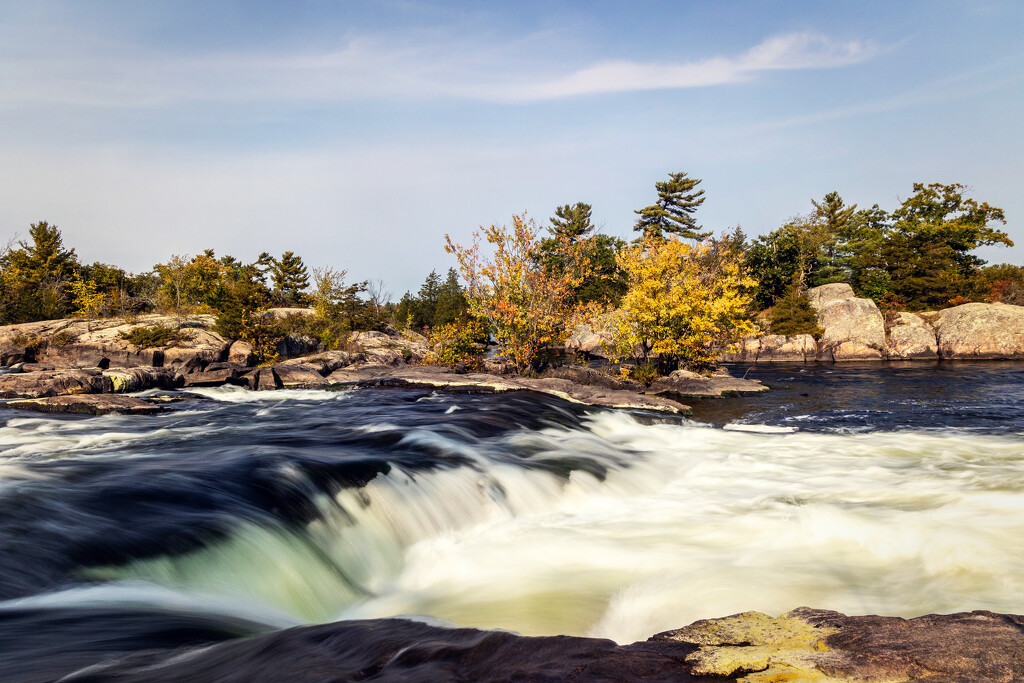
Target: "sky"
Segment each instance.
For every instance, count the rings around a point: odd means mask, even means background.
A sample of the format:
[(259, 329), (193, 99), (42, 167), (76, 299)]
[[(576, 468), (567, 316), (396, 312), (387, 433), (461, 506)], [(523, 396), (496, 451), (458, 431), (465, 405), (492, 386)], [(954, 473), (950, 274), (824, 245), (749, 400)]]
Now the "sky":
[(295, 251), (312, 267), (346, 269), (350, 280), (381, 280), (396, 299), (421, 284), (427, 273), (455, 265), (444, 251), (444, 234), (467, 244), (474, 230), (524, 212), (545, 224), (558, 205), (587, 201), (602, 232), (630, 239), (637, 210), (656, 201), (654, 183), (679, 170), (700, 179), (707, 198), (695, 217), (705, 229), (720, 231), (739, 225), (750, 235), (767, 234), (834, 189), (850, 204), (894, 210), (916, 182), (964, 183), (976, 199), (1004, 208), (1014, 248), (988, 247), (979, 253), (992, 262), (1024, 263), (1024, 2), (865, 1), (601, 2), (422, 2), (407, 0), (249, 2), (0, 0), (0, 238), (23, 238), (34, 221), (55, 223), (83, 262), (102, 261), (140, 273), (176, 254), (194, 254), (209, 248), (250, 262), (261, 252)]

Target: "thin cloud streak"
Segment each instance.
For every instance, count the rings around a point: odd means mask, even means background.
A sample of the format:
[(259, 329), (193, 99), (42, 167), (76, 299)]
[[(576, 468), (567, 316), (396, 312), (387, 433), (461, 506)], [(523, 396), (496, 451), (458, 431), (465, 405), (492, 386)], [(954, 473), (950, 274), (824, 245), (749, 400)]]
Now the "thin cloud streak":
[(765, 71), (834, 68), (865, 62), (880, 52), (873, 44), (861, 41), (837, 42), (818, 34), (798, 33), (771, 37), (736, 57), (717, 57), (682, 63), (650, 63), (622, 60), (599, 62), (562, 75), (554, 74), (541, 58), (524, 63), (520, 44), (502, 49), (435, 40), (394, 48), (395, 40), (365, 37), (351, 39), (340, 50), (271, 56), (236, 53), (196, 56), (155, 55), (139, 47), (123, 47), (113, 55), (105, 49), (102, 56), (69, 53), (52, 57), (0, 58), (0, 71), (6, 82), (0, 98), (0, 107), (11, 108), (43, 104), (61, 104), (87, 107), (150, 108), (193, 102), (338, 102), (381, 99), (408, 100), (455, 98), (501, 103), (528, 103), (576, 97), (653, 90), (703, 87), (744, 82)]

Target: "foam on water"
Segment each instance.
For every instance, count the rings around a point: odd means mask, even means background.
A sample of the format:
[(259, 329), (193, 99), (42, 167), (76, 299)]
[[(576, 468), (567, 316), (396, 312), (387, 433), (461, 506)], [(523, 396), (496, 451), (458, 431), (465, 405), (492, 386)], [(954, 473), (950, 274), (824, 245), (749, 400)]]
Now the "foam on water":
[[(1024, 599), (1024, 458), (1018, 437), (929, 431), (852, 434), (721, 430), (695, 424), (643, 424), (623, 413), (600, 413), (589, 418), (585, 429), (559, 428), (511, 432), (486, 445), (459, 440), (432, 429), (409, 429), (399, 443), (463, 463), (419, 472), (397, 465), (360, 488), (346, 488), (318, 504), (324, 513), (299, 532), (243, 525), (225, 542), (183, 556), (158, 558), (107, 569), (109, 580), (140, 579), (176, 589), (251, 599), (301, 619), (314, 621), (421, 614), (468, 626), (508, 628), (527, 634), (587, 634), (628, 642), (699, 619), (753, 609), (775, 614), (804, 604), (854, 613), (914, 614), (971, 609), (1018, 611)], [(517, 453), (514, 460), (495, 460), (490, 451)]]

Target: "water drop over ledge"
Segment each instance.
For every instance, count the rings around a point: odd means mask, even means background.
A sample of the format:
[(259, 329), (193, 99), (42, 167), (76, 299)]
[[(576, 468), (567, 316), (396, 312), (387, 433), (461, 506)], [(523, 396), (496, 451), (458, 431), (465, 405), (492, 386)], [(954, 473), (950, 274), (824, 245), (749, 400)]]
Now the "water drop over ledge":
[(268, 399), (218, 395), (180, 411), (152, 417), (48, 418), (5, 417), (0, 435), (0, 634), (15, 646), (26, 620), (90, 614), (127, 639), (138, 610), (230, 623), (233, 635), (268, 633), (289, 625), (406, 616), (459, 626), (506, 629), (527, 635), (582, 634), (627, 643), (701, 619), (755, 609), (776, 615), (802, 604), (854, 614), (916, 615), (977, 609), (1019, 613), (1024, 596), (1024, 450), (1020, 409), (1024, 372), (1014, 364), (966, 364), (956, 369), (897, 372), (851, 367), (797, 375), (792, 368), (752, 369), (783, 387), (766, 396), (699, 402), (695, 420), (638, 420), (626, 412), (591, 410), (538, 395), (454, 396), (392, 390)]

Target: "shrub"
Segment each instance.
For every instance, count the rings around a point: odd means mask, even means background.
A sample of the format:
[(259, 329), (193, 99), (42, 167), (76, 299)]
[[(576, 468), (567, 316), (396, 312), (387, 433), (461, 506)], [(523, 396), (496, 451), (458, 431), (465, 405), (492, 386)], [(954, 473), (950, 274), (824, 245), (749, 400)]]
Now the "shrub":
[(629, 378), (649, 386), (653, 381), (659, 377), (659, 372), (657, 363), (653, 362), (641, 362), (631, 368), (629, 372)]
[(53, 334), (49, 341), (56, 346), (65, 346), (77, 341), (77, 336), (66, 330), (64, 330)]
[(451, 323), (442, 325), (433, 330), (430, 336), (431, 353), (425, 358), (425, 363), (452, 366), (462, 365), (467, 369), (477, 370), (483, 368), (483, 352), (476, 344), (477, 340), (486, 334), (484, 324), (477, 320), (471, 320), (463, 324)]
[(160, 347), (169, 346), (181, 339), (179, 331), (161, 325), (152, 327), (137, 327), (128, 332), (121, 332), (121, 338), (136, 346), (144, 348)]
[(825, 332), (817, 323), (817, 313), (807, 298), (795, 285), (791, 285), (784, 296), (777, 301), (771, 312), (770, 321), (771, 334), (790, 336), (808, 334), (818, 338)]

